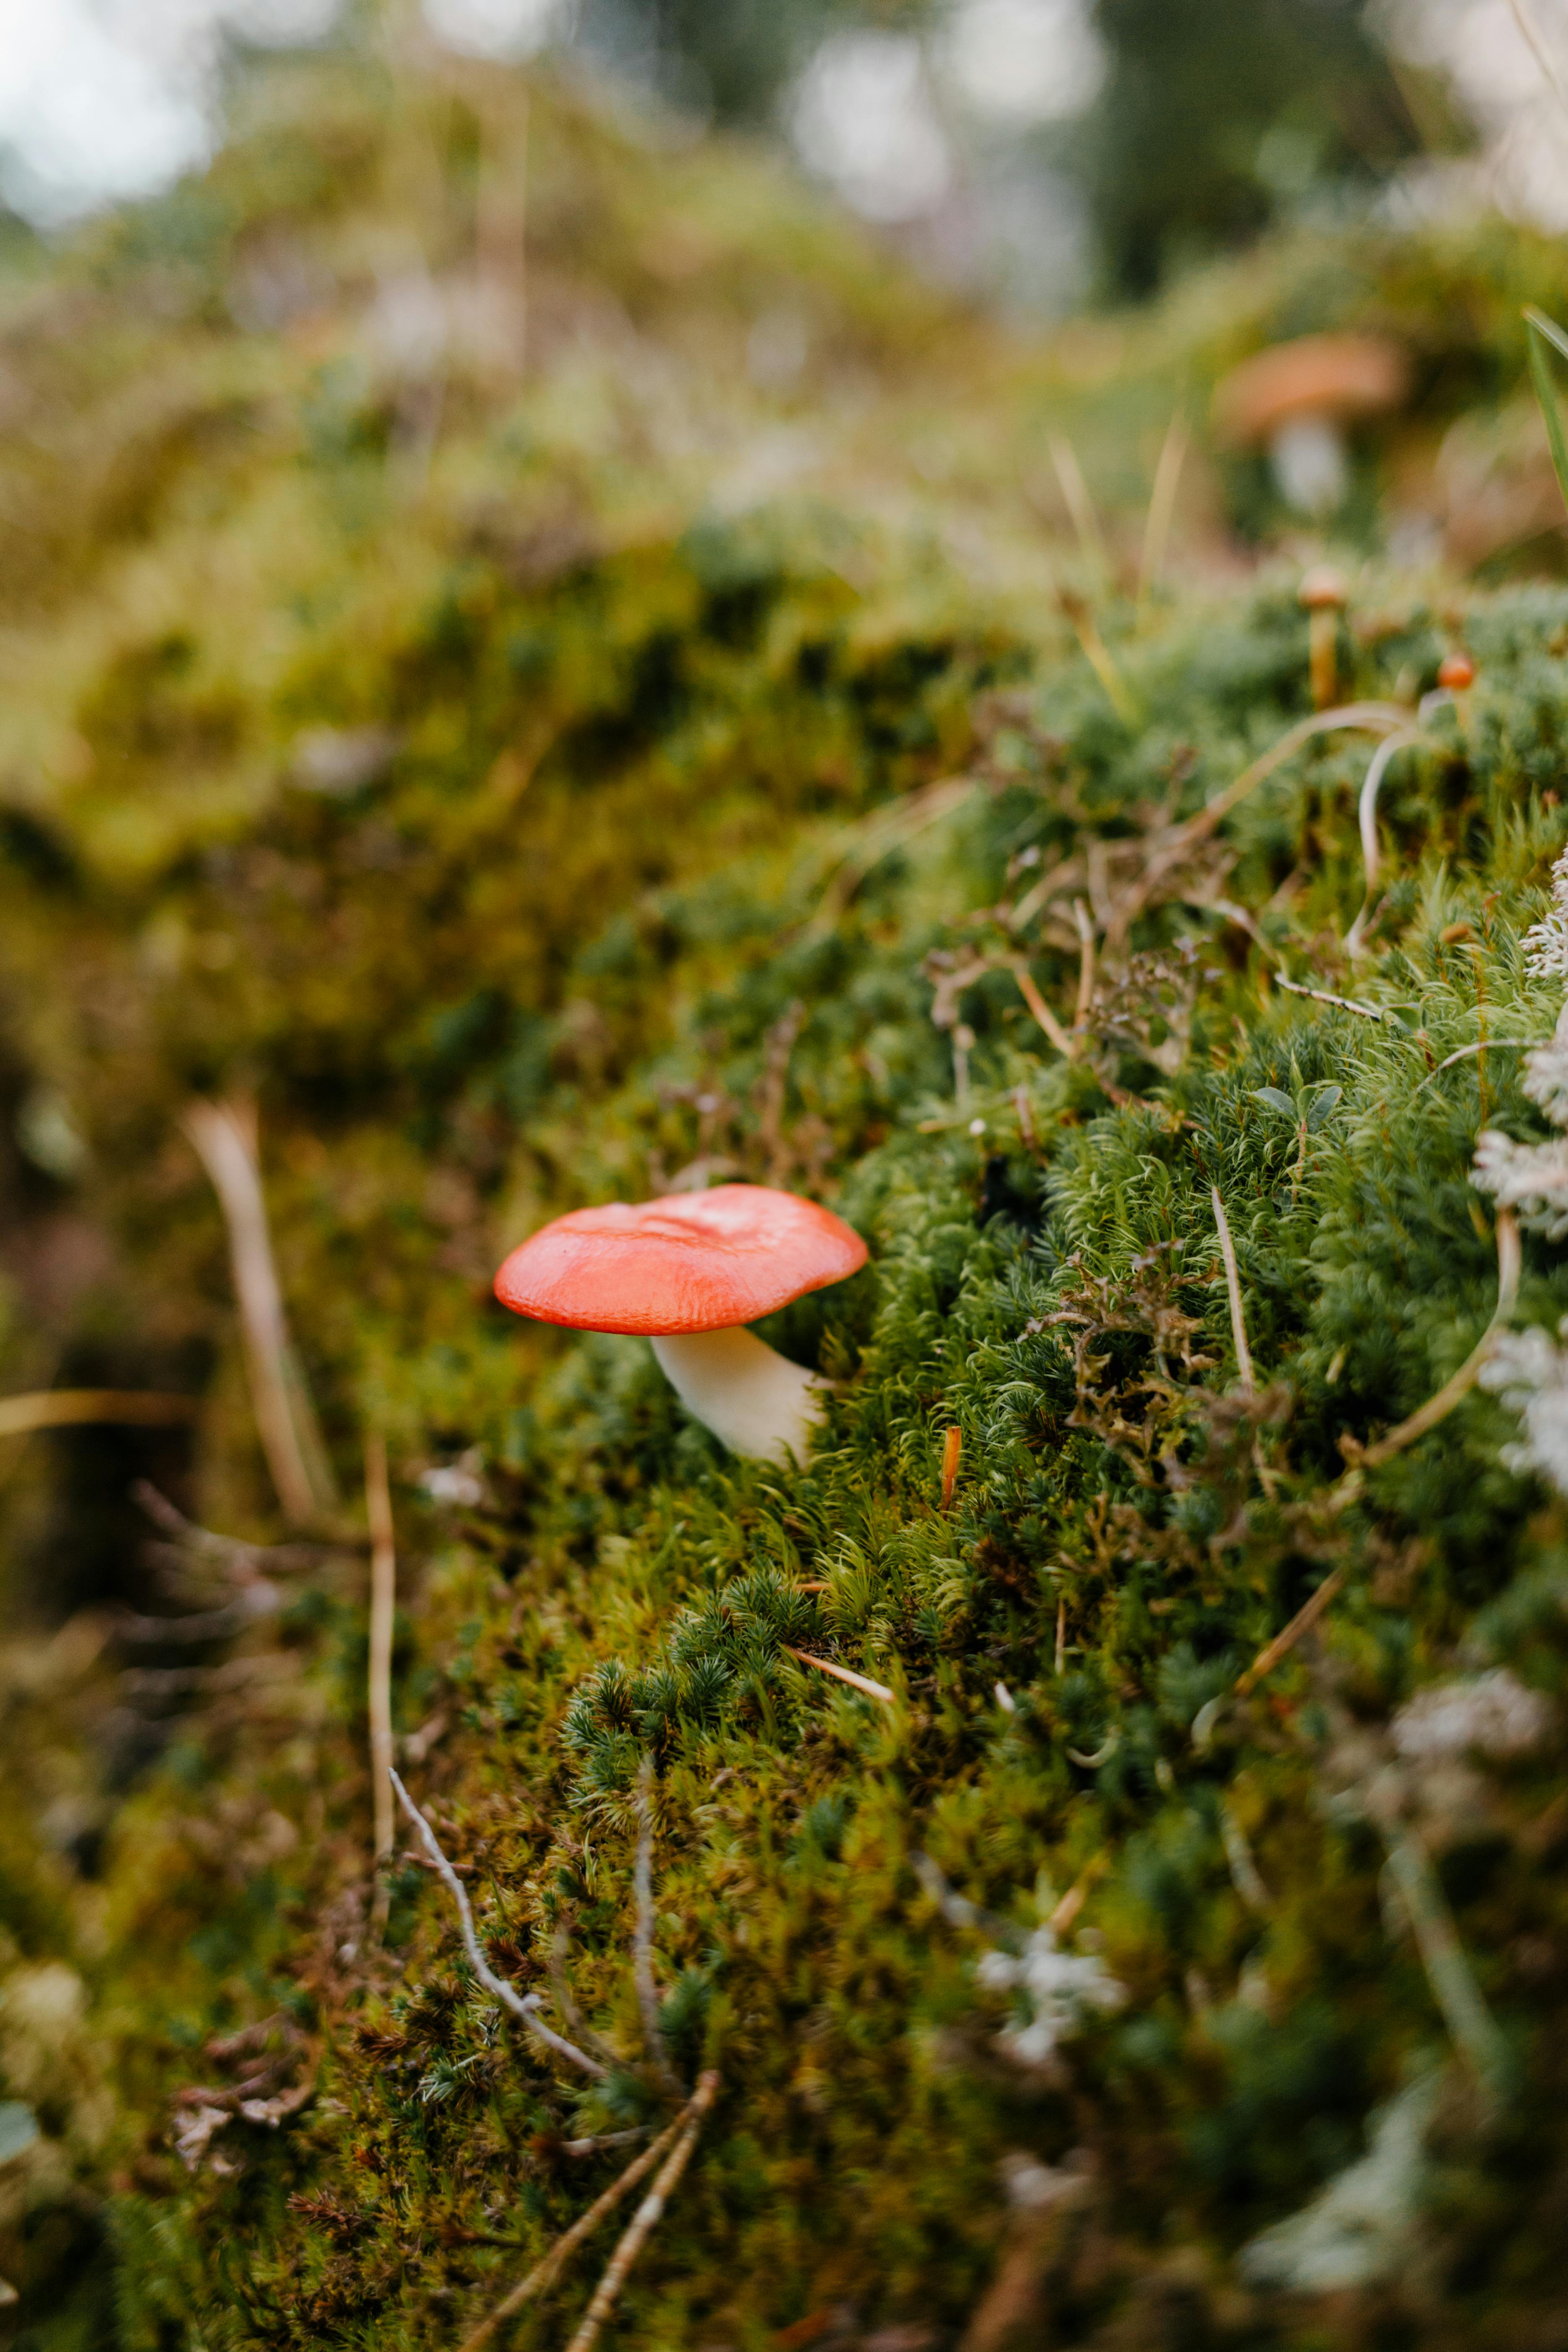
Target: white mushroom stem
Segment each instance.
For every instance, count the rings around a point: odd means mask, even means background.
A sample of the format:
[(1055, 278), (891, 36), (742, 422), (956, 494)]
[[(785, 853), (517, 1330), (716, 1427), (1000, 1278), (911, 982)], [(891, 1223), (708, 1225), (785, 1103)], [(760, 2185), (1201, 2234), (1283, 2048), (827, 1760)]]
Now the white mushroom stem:
[(791, 1454), (804, 1461), (808, 1433), (823, 1415), (822, 1384), (812, 1375), (783, 1357), (742, 1326), (711, 1331), (656, 1337), (650, 1342), (658, 1363), (688, 1410), (733, 1452), (778, 1464)]
[(1275, 483), (1284, 500), (1296, 511), (1313, 517), (1335, 510), (1342, 504), (1349, 488), (1348, 459), (1343, 432), (1335, 417), (1321, 410), (1300, 411), (1281, 421), (1269, 436), (1268, 453)]

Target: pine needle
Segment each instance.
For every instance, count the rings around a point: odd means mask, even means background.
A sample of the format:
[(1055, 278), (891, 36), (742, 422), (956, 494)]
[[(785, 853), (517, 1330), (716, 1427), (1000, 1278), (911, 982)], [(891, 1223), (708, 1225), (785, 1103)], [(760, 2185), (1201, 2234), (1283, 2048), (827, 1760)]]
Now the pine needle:
[(1553, 467), (1564, 503), (1568, 507), (1568, 444), (1548, 350), (1552, 350), (1568, 359), (1568, 338), (1557, 324), (1538, 309), (1531, 305), (1522, 312), (1529, 330), (1528, 352), (1533, 383), (1546, 428)]
[[(391, 1858), (395, 1822), (391, 1773), (395, 1757), (391, 1704), (391, 1676), (395, 1595), (395, 1548), (384, 1439), (379, 1432), (372, 1432), (365, 1441), (365, 1490), (372, 1546), (369, 1629), (368, 1710), (373, 1793), (374, 1859), (378, 1867)], [(388, 1900), (384, 1878), (378, 1876), (374, 1900), (376, 1924), (384, 1926)]]
[(615, 2305), (624, 2284), (686, 2168), (704, 2121), (721, 2084), (718, 2073), (710, 2071), (702, 2074), (688, 2108), (680, 2133), (650, 2192), (626, 2230), (567, 2352), (589, 2352)]
[(53, 1390), (24, 1393), (0, 1399), (0, 1438), (26, 1434), (47, 1428), (98, 1424), (144, 1426), (172, 1425), (193, 1419), (199, 1407), (195, 1398), (164, 1393), (105, 1390)]
[(963, 1452), (963, 1440), (962, 1428), (955, 1424), (947, 1431), (944, 1441), (942, 1479), (942, 1507), (944, 1513), (951, 1509)]
[(1143, 537), (1136, 595), (1137, 607), (1141, 614), (1163, 572), (1179, 481), (1190, 438), (1185, 421), (1179, 407), (1172, 415), (1156, 464)]
[(1211, 1197), (1226, 1280), (1233, 1339), (1241, 1385), (1247, 1391), (1255, 1386), (1253, 1366), (1247, 1333), (1241, 1288), (1233, 1241), (1223, 1201), (1217, 1186), (1212, 1186)]
[(255, 1107), (242, 1102), (212, 1102), (197, 1097), (188, 1105), (179, 1123), (212, 1179), (226, 1220), (258, 1431), (283, 1513), (295, 1525), (308, 1526), (335, 1507), (338, 1497), (315, 1416), (289, 1339), (258, 1160)]
[(490, 1969), (479, 1941), (467, 1893), (423, 1812), (413, 1801), (394, 1768), (388, 1768), (392, 1786), (421, 1840), (427, 1855), (450, 1893), (458, 1914), (462, 1938), (471, 1969), (484, 1989), (522, 2022), (528, 2031), (549, 2048), (594, 2077), (603, 2079), (609, 2069), (544, 2024), (536, 2012), (541, 1997), (535, 1994), (522, 1996)]
[(679, 2088), (666, 2053), (660, 2021), (660, 2001), (653, 1970), (653, 1946), (655, 1924), (651, 1864), (653, 1832), (651, 1799), (652, 1757), (645, 1759), (639, 1778), (639, 1835), (634, 1871), (636, 1917), (634, 1935), (634, 1974), (648, 2057), (668, 2089)]
[(464, 2340), (458, 2352), (479, 2352), (491, 2342), (501, 2326), (553, 2283), (568, 2258), (657, 2163), (682, 2128), (683, 2116), (679, 2116), (643, 2151), (552, 2246), (527, 2275)]
[(891, 1689), (836, 1663), (796, 1649), (788, 1644), (780, 1644), (785, 1653), (800, 1664), (811, 1666), (864, 1694), (890, 1706), (896, 1705), (896, 1695)]

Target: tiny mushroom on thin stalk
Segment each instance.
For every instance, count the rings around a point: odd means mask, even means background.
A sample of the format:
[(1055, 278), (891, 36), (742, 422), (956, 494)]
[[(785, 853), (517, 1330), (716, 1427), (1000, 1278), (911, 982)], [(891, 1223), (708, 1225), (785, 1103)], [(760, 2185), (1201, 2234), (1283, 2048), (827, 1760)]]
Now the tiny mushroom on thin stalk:
[(823, 1383), (744, 1328), (748, 1323), (858, 1271), (868, 1255), (863, 1239), (831, 1212), (781, 1190), (742, 1183), (630, 1204), (616, 1203), (572, 1212), (546, 1225), (510, 1254), (495, 1279), (495, 1294), (506, 1307), (536, 1319), (572, 1328), (647, 1337), (661, 1368), (687, 1408), (733, 1452), (773, 1462), (805, 1454), (807, 1434), (823, 1415)]
[(1234, 369), (1215, 389), (1215, 415), (1222, 434), (1235, 443), (1265, 446), (1279, 493), (1294, 510), (1308, 515), (1325, 515), (1342, 504), (1350, 483), (1344, 430), (1350, 422), (1389, 411), (1402, 401), (1409, 380), (1405, 356), (1398, 344), (1379, 334), (1345, 333), (1308, 336), (1268, 349)]
[(1339, 619), (1348, 601), (1348, 584), (1341, 572), (1330, 565), (1316, 565), (1304, 575), (1299, 593), (1300, 604), (1309, 615), (1309, 646), (1310, 688), (1314, 709), (1331, 709), (1338, 692), (1337, 644)]
[(1436, 683), (1439, 693), (1451, 694), (1461, 730), (1468, 731), (1469, 697), (1476, 677), (1476, 667), (1471, 657), (1462, 650), (1452, 650), (1444, 657), (1437, 670)]

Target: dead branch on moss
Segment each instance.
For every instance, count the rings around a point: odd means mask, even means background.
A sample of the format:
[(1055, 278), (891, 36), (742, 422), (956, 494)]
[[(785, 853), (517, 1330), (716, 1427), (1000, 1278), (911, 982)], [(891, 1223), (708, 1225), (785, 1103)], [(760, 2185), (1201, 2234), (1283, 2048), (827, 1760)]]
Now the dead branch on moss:
[(1211, 1199), (1225, 1270), (1233, 1339), (1242, 1389), (1250, 1391), (1255, 1385), (1251, 1355), (1247, 1332), (1241, 1287), (1233, 1239), (1222, 1197), (1217, 1185), (1211, 1187)]
[(658, 2176), (653, 2188), (637, 2210), (616, 2248), (581, 2324), (572, 2340), (567, 2352), (588, 2352), (614, 2308), (623, 2285), (685, 2170), (704, 2122), (721, 2084), (717, 2072), (704, 2072), (686, 2109), (679, 2135)]
[(782, 1643), (781, 1648), (799, 1664), (811, 1666), (855, 1689), (889, 1706), (896, 1705), (896, 1695), (891, 1689), (834, 1662)]
[(335, 1508), (338, 1497), (314, 1412), (289, 1338), (258, 1166), (255, 1106), (244, 1101), (213, 1102), (197, 1097), (188, 1105), (180, 1123), (214, 1183), (226, 1221), (258, 1430), (284, 1515), (295, 1524), (306, 1527)]
[[(571, 2255), (642, 2179), (676, 2138), (682, 2126), (684, 2110), (647, 2148), (640, 2154), (579, 2219), (559, 2238), (537, 2264), (464, 2339), (458, 2352), (482, 2352), (504, 2325), (552, 2285)], [(569, 2152), (585, 2152), (634, 2135), (615, 2135), (601, 2140), (568, 2144)]]
[(469, 1964), (481, 1985), (524, 2025), (527, 2031), (548, 2048), (597, 2080), (605, 2078), (607, 2067), (546, 2025), (537, 2013), (542, 1997), (536, 1994), (521, 1995), (490, 1969), (479, 1938), (467, 1893), (423, 1812), (412, 1800), (394, 1767), (387, 1768), (393, 1789), (420, 1838), (429, 1860), (447, 1886), (458, 1910), (462, 1938)]
[(152, 1426), (175, 1425), (193, 1419), (200, 1407), (195, 1398), (157, 1392), (103, 1390), (44, 1390), (0, 1399), (0, 1438), (25, 1434), (48, 1428), (98, 1424)]
[[(394, 1818), (391, 1777), (394, 1759), (391, 1677), (395, 1596), (395, 1547), (384, 1439), (375, 1431), (365, 1443), (365, 1481), (367, 1514), (372, 1541), (367, 1698), (373, 1794), (373, 1860), (378, 1872), (393, 1853)], [(388, 1900), (384, 1879), (378, 1876), (374, 1907), (377, 1926), (384, 1925)]]
[(639, 1832), (634, 1869), (636, 1919), (634, 1934), (634, 1973), (648, 2060), (667, 2089), (678, 2092), (679, 2087), (665, 2050), (660, 2020), (660, 2002), (653, 1970), (653, 1944), (655, 1922), (651, 1867), (653, 1820), (650, 1794), (653, 1766), (651, 1757), (646, 1759), (640, 1774), (638, 1798)]

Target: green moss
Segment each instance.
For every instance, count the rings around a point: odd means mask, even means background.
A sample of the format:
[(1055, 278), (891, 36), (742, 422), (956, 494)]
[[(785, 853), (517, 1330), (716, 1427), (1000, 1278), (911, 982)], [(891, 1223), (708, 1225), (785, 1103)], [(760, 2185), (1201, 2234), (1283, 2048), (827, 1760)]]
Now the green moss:
[[(1468, 1181), (1477, 1128), (1535, 1132), (1515, 1050), (1560, 1008), (1519, 940), (1540, 908), (1560, 808), (1568, 595), (1389, 575), (1360, 583), (1339, 652), (1346, 697), (1409, 701), (1461, 635), (1480, 666), (1464, 727), (1438, 713), (1381, 801), (1386, 887), (1353, 967), (1340, 945), (1360, 901), (1364, 737), (1305, 746), (1121, 925), (1159, 826), (1195, 814), (1308, 710), (1306, 627), (1291, 577), (1137, 613), (1109, 585), (1095, 612), (1124, 684), (1121, 717), (1046, 593), (1061, 548), (1018, 519), (1018, 448), (1097, 394), (1057, 359), (1007, 352), (784, 193), (749, 158), (649, 158), (564, 98), (532, 97), (531, 375), (454, 351), (432, 446), (426, 382), (368, 328), (378, 225), (416, 219), (448, 293), (470, 283), (475, 156), (511, 154), (506, 81), (262, 83), (251, 127), (202, 184), (89, 240), (14, 326), (26, 383), (104, 438), (114, 478), (42, 456), (28, 617), (15, 624), (28, 688), (6, 721), (0, 976), (11, 1112), (46, 1092), (82, 1155), (40, 1167), (26, 1118), (0, 1181), (16, 1272), (5, 1377), (12, 1387), (106, 1380), (200, 1391), (199, 1441), (42, 1438), (6, 1496), (8, 1604), (20, 1633), (4, 1729), (18, 1793), (0, 1854), (7, 1985), (68, 1963), (83, 1996), (0, 2053), (47, 2086), (50, 2169), (0, 2206), (1, 2265), (25, 2287), (23, 2341), (127, 2346), (453, 2343), (613, 2175), (574, 2135), (664, 2114), (629, 1954), (640, 1771), (655, 1769), (657, 1964), (668, 2056), (725, 2090), (679, 2197), (634, 2276), (626, 2341), (743, 2347), (852, 2305), (854, 2332), (921, 2325), (954, 2341), (996, 2273), (1024, 2276), (1039, 2340), (1112, 2345), (1548, 2342), (1566, 1919), (1551, 1867), (1561, 1843), (1552, 1743), (1446, 1793), (1413, 1795), (1464, 1950), (1511, 2056), (1506, 2101), (1482, 2116), (1382, 1876), (1386, 1847), (1346, 1797), (1413, 1690), (1479, 1662), (1561, 1697), (1566, 1669), (1563, 1507), (1510, 1465), (1496, 1400), (1471, 1394), (1347, 1495), (1343, 1454), (1428, 1398), (1465, 1359), (1496, 1295), (1496, 1240)], [(363, 1553), (351, 1542), (277, 1570), (281, 1605), (240, 1643), (106, 1648), (102, 1609), (173, 1603), (122, 1488), (153, 1473), (209, 1525), (280, 1534), (256, 1442), (216, 1203), (177, 1136), (191, 1090), (250, 1089), (295, 1334), (346, 1495), (365, 1427), (388, 1435), (401, 1549), (395, 1709), (406, 1758), (467, 1882), (493, 1962), (546, 1990), (559, 1933), (579, 2004), (618, 2054), (608, 2080), (561, 2075), (475, 1990), (440, 1891), (405, 1852), (371, 1920)], [(862, 1276), (770, 1318), (766, 1335), (841, 1382), (812, 1459), (787, 1475), (730, 1458), (683, 1416), (641, 1343), (520, 1325), (489, 1294), (503, 1250), (555, 1211), (704, 1172), (831, 1198), (872, 1244)], [(1447, 2070), (1409, 2259), (1355, 2294), (1243, 2292), (1244, 2243), (1351, 2164), (1412, 2067)], [(1025, 1995), (975, 1971), (1070, 1890), (1120, 2005), (1089, 2010), (1047, 2064), (1008, 2056)], [(256, 2028), (274, 2083), (317, 2084), (279, 2123), (227, 2124), (187, 2170), (172, 2150), (197, 2086), (234, 2085)], [(1017, 987), (1070, 1023), (1081, 982), (1071, 899), (1025, 898), (1071, 859), (1101, 934), (1093, 1051), (1063, 1057)], [(813, 309), (801, 415), (743, 372), (748, 328), (771, 303)], [(1143, 352), (1196, 340), (1200, 289), (1101, 358), (1106, 432), (1149, 402)], [(1321, 1627), (1205, 1739), (1194, 1726), (1331, 1572), (1343, 1580)], [(998, 2162), (1024, 2155), (1077, 2184), (1059, 2214), (1009, 2220)], [(1518, 1312), (1551, 1325), (1568, 1307), (1561, 1252), (1530, 1240)], [(1242, 1398), (1212, 1193), (1234, 1234), (1258, 1392)], [(1268, 329), (1342, 323), (1298, 253)], [(552, 2341), (585, 2299), (599, 2248), (516, 2333)], [(763, 496), (781, 434), (818, 431), (806, 487)], [(893, 1691), (892, 1707), (829, 1681), (791, 1654), (826, 1655)], [(260, 321), (267, 284), (326, 285), (290, 321)], [(47, 306), (92, 301), (94, 325), (68, 353)], [(1498, 282), (1484, 239), (1430, 266)], [(1477, 330), (1500, 394), (1511, 327)], [(923, 1856), (986, 1918), (942, 1911)], [(951, 1509), (941, 1501), (945, 1434), (964, 1446)]]

